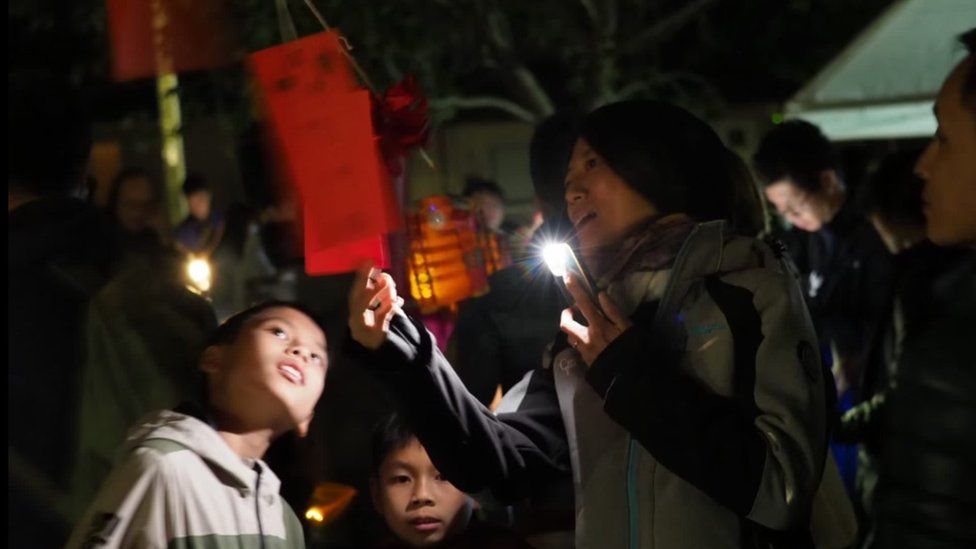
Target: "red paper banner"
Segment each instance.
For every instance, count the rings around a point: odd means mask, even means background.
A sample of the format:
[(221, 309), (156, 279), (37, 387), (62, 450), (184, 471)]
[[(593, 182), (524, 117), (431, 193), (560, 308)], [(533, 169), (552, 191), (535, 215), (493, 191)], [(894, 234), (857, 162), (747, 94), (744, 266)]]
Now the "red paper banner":
[[(157, 66), (157, 47), (172, 61), (172, 72), (204, 70), (232, 63), (235, 47), (232, 38), (221, 22), (226, 20), (224, 0), (106, 0), (109, 34), (112, 52), (112, 74), (116, 81), (153, 77), (167, 68)], [(158, 27), (154, 27), (154, 19)]]
[(383, 234), (399, 229), (400, 218), (389, 177), (378, 153), (372, 124), (369, 92), (359, 89), (346, 61), (339, 49), (338, 36), (331, 31), (257, 52), (252, 57), (252, 64), (289, 178), (298, 190), (304, 203), (306, 268), (310, 275), (352, 270), (365, 258), (385, 264), (388, 255)]

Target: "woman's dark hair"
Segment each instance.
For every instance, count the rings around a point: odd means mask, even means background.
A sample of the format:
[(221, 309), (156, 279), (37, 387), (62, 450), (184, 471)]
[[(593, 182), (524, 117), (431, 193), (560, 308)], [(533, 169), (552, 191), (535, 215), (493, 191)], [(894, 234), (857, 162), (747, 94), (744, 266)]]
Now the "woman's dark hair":
[(922, 208), (922, 181), (914, 172), (914, 166), (920, 152), (916, 150), (904, 150), (886, 156), (868, 176), (858, 193), (857, 201), (860, 208), (865, 214), (877, 214), (889, 223), (925, 227), (925, 219)]
[(777, 125), (764, 136), (754, 157), (754, 165), (761, 181), (766, 186), (789, 177), (798, 187), (808, 192), (815, 193), (821, 192), (821, 173), (826, 170), (838, 170), (838, 163), (832, 146), (817, 126), (802, 120), (791, 120)]
[(406, 446), (416, 435), (396, 412), (380, 420), (373, 429), (371, 440), (371, 476), (375, 478), (379, 477), (380, 469), (385, 459), (392, 453)]
[(761, 229), (761, 201), (744, 165), (735, 153), (727, 149), (715, 132), (704, 122), (680, 107), (653, 101), (624, 101), (596, 109), (582, 120), (580, 135), (626, 183), (646, 198), (663, 214), (684, 213), (698, 221), (723, 219), (729, 221), (735, 230), (744, 234), (757, 234)]
[(565, 179), (568, 163), (575, 143), (579, 135), (578, 118), (568, 113), (558, 113), (549, 117), (536, 126), (530, 145), (529, 154), (529, 167), (535, 194), (542, 204), (544, 216), (547, 222), (555, 220), (564, 215), (566, 205), (565, 198)]

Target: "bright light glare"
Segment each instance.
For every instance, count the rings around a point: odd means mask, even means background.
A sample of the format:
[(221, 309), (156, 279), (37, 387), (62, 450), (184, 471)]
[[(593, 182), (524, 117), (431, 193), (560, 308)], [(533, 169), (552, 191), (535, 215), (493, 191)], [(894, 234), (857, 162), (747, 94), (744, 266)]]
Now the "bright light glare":
[(209, 290), (211, 283), (211, 269), (209, 264), (205, 259), (197, 258), (191, 258), (187, 264), (186, 271), (190, 281), (195, 287), (201, 291), (205, 291)]
[(572, 251), (568, 244), (564, 243), (551, 243), (544, 246), (542, 253), (544, 260), (552, 274), (557, 277), (564, 277), (568, 270), (568, 264), (573, 256)]
[(305, 514), (305, 518), (313, 522), (320, 523), (324, 521), (324, 516), (321, 510), (316, 506), (312, 506), (307, 510)]

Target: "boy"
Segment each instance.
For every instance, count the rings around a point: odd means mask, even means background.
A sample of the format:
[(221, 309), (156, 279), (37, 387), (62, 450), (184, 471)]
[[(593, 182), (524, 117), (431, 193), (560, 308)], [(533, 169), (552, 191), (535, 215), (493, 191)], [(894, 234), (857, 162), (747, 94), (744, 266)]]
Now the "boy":
[(210, 547), (224, 544), (304, 548), (302, 527), (286, 502), (278, 494), (280, 481), (260, 458), (275, 438), (294, 428), (304, 436), (323, 388), (328, 363), (325, 334), (312, 317), (293, 304), (274, 302), (258, 305), (233, 316), (220, 326), (201, 356), (199, 366), (207, 378), (206, 403), (200, 410), (188, 405), (151, 414), (130, 433), (122, 458), (72, 536), (69, 547)]
[(429, 547), (455, 536), (466, 528), (475, 504), (470, 497), (443, 479), (417, 438), (394, 414), (381, 421), (374, 432), (372, 442), (372, 473), (370, 488), (374, 506), (392, 532), (406, 547)]
[(372, 441), (372, 474), (370, 488), (374, 506), (396, 538), (395, 543), (383, 547), (492, 549), (497, 548), (524, 548), (529, 546), (512, 533), (471, 520), (476, 504), (472, 498), (444, 479), (413, 432), (394, 414), (380, 422), (374, 431)]

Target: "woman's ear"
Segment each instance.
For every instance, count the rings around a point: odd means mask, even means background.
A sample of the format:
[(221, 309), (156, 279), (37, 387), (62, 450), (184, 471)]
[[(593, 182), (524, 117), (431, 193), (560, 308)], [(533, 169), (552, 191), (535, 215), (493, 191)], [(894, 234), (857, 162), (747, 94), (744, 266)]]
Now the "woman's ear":
[(209, 375), (214, 374), (221, 369), (225, 352), (223, 347), (215, 345), (211, 345), (204, 349), (199, 362), (199, 368), (205, 373)]

